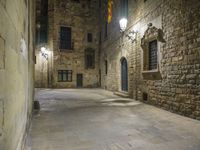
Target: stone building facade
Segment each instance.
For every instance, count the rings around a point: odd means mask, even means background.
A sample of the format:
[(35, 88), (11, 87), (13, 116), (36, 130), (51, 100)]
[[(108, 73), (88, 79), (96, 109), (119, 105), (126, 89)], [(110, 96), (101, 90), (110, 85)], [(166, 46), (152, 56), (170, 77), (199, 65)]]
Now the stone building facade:
[[(99, 71), (99, 12), (98, 14), (99, 5), (97, 0), (87, 1), (89, 0), (48, 0), (48, 37), (46, 42), (40, 42), (37, 49), (36, 54), (36, 75), (35, 73), (36, 82), (35, 80), (36, 87), (43, 87), (64, 88), (87, 87), (98, 87), (100, 82)], [(46, 52), (41, 52), (41, 47), (45, 47)], [(36, 38), (40, 38), (40, 36)]]
[[(157, 106), (170, 111), (193, 118), (200, 119), (200, 10), (200, 0), (175, 0), (128, 0), (128, 25), (124, 33), (120, 32), (119, 24), (121, 7), (120, 0), (113, 0), (113, 11), (112, 22), (108, 24), (106, 11), (107, 7), (107, 2), (103, 0), (101, 2), (101, 46), (100, 64), (101, 74), (101, 84), (103, 88), (114, 91), (118, 91), (128, 95), (134, 99)], [(130, 36), (131, 32), (134, 31), (134, 35)], [(125, 88), (127, 83), (127, 88)]]
[(0, 66), (0, 150), (23, 150), (24, 143), (32, 112), (33, 97), (34, 77), (34, 49), (35, 16), (35, 6), (34, 1), (30, 0), (0, 0)]

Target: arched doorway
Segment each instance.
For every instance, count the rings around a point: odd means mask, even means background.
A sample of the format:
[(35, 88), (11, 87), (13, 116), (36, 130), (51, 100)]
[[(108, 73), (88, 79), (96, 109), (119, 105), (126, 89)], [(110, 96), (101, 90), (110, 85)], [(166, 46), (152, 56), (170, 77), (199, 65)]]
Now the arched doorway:
[(121, 90), (124, 91), (128, 91), (128, 66), (126, 58), (123, 57), (121, 60)]

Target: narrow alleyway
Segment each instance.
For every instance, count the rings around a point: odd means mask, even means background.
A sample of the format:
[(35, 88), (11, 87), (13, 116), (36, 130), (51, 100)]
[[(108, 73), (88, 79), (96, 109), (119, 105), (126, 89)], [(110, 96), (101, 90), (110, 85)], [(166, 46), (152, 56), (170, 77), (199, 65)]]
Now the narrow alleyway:
[(198, 121), (183, 117), (139, 102), (121, 98), (114, 95), (110, 92), (99, 89), (59, 89), (55, 90), (51, 89), (44, 89), (42, 90), (37, 90), (36, 95), (36, 99), (40, 101), (41, 109), (39, 113), (34, 115), (28, 143), (31, 150), (200, 150), (200, 122)]

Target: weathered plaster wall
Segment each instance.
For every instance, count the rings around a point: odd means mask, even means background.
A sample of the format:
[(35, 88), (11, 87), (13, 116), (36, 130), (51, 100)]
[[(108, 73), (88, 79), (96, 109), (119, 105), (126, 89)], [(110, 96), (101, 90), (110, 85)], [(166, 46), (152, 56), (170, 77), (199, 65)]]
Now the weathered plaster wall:
[(32, 111), (33, 89), (33, 69), (34, 65), (33, 61), (34, 25), (34, 5), (32, 1), (16, 0), (0, 0), (0, 53), (0, 150), (22, 150), (24, 142), (24, 138), (26, 134), (26, 129), (29, 123), (29, 121)]
[[(171, 0), (147, 0), (145, 3), (144, 0), (139, 0), (135, 1), (129, 0), (129, 6), (128, 25), (126, 33), (134, 29), (137, 33), (136, 41), (133, 43), (120, 33), (118, 22), (120, 18), (120, 0), (114, 0), (113, 17), (112, 23), (108, 25), (108, 36), (106, 39), (102, 39), (101, 54), (102, 87), (115, 91), (120, 91), (121, 87), (121, 76), (120, 59), (125, 56), (128, 60), (129, 76), (129, 94), (135, 99), (143, 101), (143, 93), (148, 93), (148, 103), (155, 105), (170, 111), (194, 118), (200, 119), (200, 49), (200, 2), (197, 0), (185, 1), (187, 0), (179, 0), (175, 1)], [(141, 47), (141, 40), (144, 35), (144, 33), (147, 29), (150, 22), (157, 28), (162, 29), (165, 41), (160, 48), (160, 61), (159, 66), (162, 79), (158, 80), (145, 79), (142, 73), (143, 59), (143, 51)], [(105, 69), (104, 60), (108, 59), (108, 74), (105, 75)], [(102, 38), (104, 35), (104, 26), (102, 26)], [(102, 24), (105, 24), (105, 16), (102, 21)], [(105, 5), (102, 9), (106, 9)]]

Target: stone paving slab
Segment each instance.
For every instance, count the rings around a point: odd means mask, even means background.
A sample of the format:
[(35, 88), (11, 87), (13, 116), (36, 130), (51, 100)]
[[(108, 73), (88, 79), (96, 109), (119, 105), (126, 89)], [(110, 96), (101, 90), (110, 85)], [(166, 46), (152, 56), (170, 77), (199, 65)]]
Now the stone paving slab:
[(195, 120), (174, 114), (155, 107), (140, 103), (131, 99), (120, 98), (112, 93), (101, 89), (41, 89), (36, 91), (36, 99), (40, 101), (41, 107), (39, 114), (34, 115), (29, 137), (29, 147), (33, 150), (200, 150), (200, 121)]

